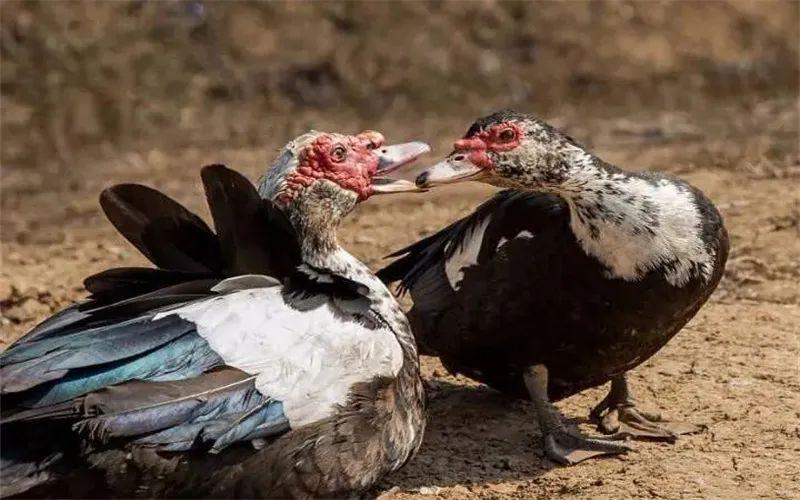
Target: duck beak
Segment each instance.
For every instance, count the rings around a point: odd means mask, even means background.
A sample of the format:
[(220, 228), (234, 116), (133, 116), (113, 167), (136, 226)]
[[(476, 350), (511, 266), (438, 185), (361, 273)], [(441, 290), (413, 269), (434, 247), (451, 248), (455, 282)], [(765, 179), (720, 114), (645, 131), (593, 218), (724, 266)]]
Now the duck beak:
[(415, 141), (406, 143), (384, 146), (374, 151), (379, 158), (379, 162), (376, 174), (372, 182), (372, 193), (379, 194), (406, 192), (421, 192), (425, 190), (410, 181), (386, 177), (387, 174), (413, 162), (422, 155), (430, 151), (430, 146), (424, 142)]
[(438, 185), (454, 183), (466, 181), (476, 181), (484, 179), (488, 175), (486, 170), (475, 165), (471, 162), (463, 155), (456, 155), (434, 165), (420, 173), (416, 179), (416, 185), (421, 188), (430, 188)]

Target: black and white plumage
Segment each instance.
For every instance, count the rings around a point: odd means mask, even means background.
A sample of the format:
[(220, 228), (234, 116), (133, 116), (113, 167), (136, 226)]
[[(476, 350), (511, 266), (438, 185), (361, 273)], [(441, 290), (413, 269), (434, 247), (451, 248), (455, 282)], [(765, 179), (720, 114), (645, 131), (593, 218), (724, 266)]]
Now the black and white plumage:
[[(428, 150), (422, 143), (383, 147), (381, 135), (371, 132), (352, 137), (313, 132), (292, 141), (260, 184), (261, 194), (242, 176), (220, 165), (206, 167), (201, 174), (217, 234), (198, 217), (159, 192), (139, 185), (117, 185), (101, 195), (101, 205), (116, 228), (159, 268), (114, 268), (86, 279), (91, 298), (48, 319), (0, 355), (0, 386), (2, 390), (2, 495), (87, 496), (81, 484), (93, 483), (92, 495), (143, 496), (335, 496), (365, 490), (384, 474), (404, 464), (420, 445), (424, 426), (424, 400), (415, 345), (406, 318), (386, 288), (363, 264), (339, 247), (334, 236), (338, 222), (364, 198), (376, 177)], [(284, 178), (301, 174), (290, 196), (284, 196)], [(417, 189), (401, 181), (390, 192)]]
[(612, 380), (612, 392), (592, 413), (606, 433), (670, 440), (697, 427), (664, 422), (634, 408), (624, 374), (652, 356), (696, 314), (720, 281), (728, 252), (728, 237), (720, 215), (703, 193), (677, 178), (657, 174), (625, 172), (598, 159), (568, 137), (541, 121), (508, 110), (477, 120), (446, 160), (421, 173), (417, 183), (423, 186), (473, 179), (512, 189), (501, 191), (465, 218), (393, 255), (401, 257), (378, 273), (386, 282), (401, 280), (400, 290), (409, 290), (415, 304), (408, 315), (421, 349), (437, 354), (451, 371), (463, 373), (498, 389), (533, 400), (537, 404), (549, 457), (570, 464), (598, 454), (625, 452), (618, 444), (588, 439), (565, 430), (551, 402)]

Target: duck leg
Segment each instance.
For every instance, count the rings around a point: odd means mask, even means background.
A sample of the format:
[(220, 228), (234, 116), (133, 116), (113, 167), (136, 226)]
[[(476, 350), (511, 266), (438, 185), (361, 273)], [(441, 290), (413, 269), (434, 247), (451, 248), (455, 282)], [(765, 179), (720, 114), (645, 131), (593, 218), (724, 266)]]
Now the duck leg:
[(622, 374), (612, 379), (610, 391), (606, 396), (590, 413), (590, 418), (598, 424), (598, 428), (603, 432), (621, 438), (636, 438), (658, 440), (674, 442), (679, 435), (695, 433), (701, 431), (703, 427), (688, 423), (665, 421), (659, 414), (646, 412), (637, 408), (629, 387), (626, 374)]
[(547, 389), (548, 383), (548, 371), (544, 365), (535, 365), (528, 368), (524, 375), (525, 384), (536, 409), (544, 440), (544, 449), (547, 457), (560, 464), (571, 465), (596, 456), (626, 453), (631, 449), (621, 443), (600, 439), (594, 439), (585, 437), (576, 430), (567, 429), (561, 421), (561, 416), (557, 408), (549, 401)]

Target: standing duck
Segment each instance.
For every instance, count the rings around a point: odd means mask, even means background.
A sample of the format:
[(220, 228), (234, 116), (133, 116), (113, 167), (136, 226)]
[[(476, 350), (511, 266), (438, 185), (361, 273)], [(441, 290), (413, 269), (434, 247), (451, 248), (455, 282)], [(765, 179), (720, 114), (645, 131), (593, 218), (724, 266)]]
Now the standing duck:
[(360, 202), (377, 193), (418, 190), (413, 183), (379, 177), (429, 150), (422, 142), (384, 147), (382, 135), (369, 131), (356, 136), (311, 132), (289, 143), (256, 188), (241, 175), (220, 165), (203, 168), (202, 178), (217, 234), (195, 215), (157, 191), (138, 185), (118, 185), (104, 192), (100, 202), (112, 222), (157, 268), (125, 268), (108, 270), (85, 280), (91, 298), (46, 320), (0, 355), (2, 410), (2, 496), (78, 496), (329, 497), (362, 492), (386, 473), (402, 466), (419, 447), (424, 429), (424, 398), (415, 343), (406, 318), (390, 293), (368, 268), (336, 243), (336, 225)]
[(625, 374), (655, 354), (696, 314), (720, 281), (728, 253), (728, 238), (721, 216), (706, 195), (682, 180), (661, 174), (628, 172), (608, 164), (547, 123), (513, 111), (500, 111), (476, 121), (445, 160), (422, 172), (416, 180), (422, 188), (472, 179), (505, 188), (468, 216), (393, 255), (402, 256), (377, 274), (387, 282), (401, 280), (400, 291), (409, 291), (415, 303), (408, 316), (419, 344), (437, 354), (449, 371), (462, 373), (500, 390), (534, 401), (548, 458), (569, 465), (597, 455), (624, 453), (628, 447), (605, 439), (590, 439), (564, 426), (553, 402), (611, 380), (610, 392), (590, 413), (605, 434), (673, 441), (677, 435), (700, 430), (697, 426), (667, 421), (636, 408)]

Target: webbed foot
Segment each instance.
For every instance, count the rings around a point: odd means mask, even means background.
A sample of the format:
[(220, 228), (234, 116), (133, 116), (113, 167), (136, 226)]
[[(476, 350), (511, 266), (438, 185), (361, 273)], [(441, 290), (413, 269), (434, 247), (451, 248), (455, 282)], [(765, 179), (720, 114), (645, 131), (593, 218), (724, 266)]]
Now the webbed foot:
[(625, 375), (623, 375), (612, 380), (610, 392), (590, 413), (591, 420), (596, 422), (600, 431), (615, 438), (647, 439), (665, 441), (672, 443), (681, 435), (696, 433), (702, 431), (704, 427), (688, 423), (666, 421), (659, 414), (646, 412), (637, 408), (630, 393)]
[(590, 458), (603, 455), (618, 455), (632, 450), (621, 443), (605, 439), (594, 439), (583, 436), (579, 431), (566, 428), (561, 420), (561, 416), (557, 408), (550, 402), (547, 394), (548, 378), (548, 369), (543, 365), (533, 365), (524, 372), (524, 381), (537, 412), (539, 424), (544, 437), (544, 447), (545, 455), (550, 459), (560, 464), (569, 465), (576, 464)]
[(546, 456), (555, 462), (565, 465), (573, 465), (595, 456), (624, 454), (632, 449), (618, 442), (601, 439), (588, 438), (575, 431), (571, 431), (562, 427), (544, 435), (544, 448)]

